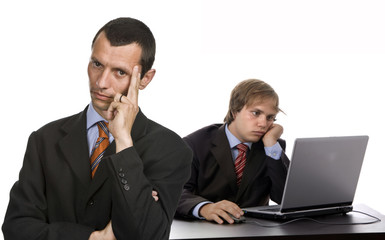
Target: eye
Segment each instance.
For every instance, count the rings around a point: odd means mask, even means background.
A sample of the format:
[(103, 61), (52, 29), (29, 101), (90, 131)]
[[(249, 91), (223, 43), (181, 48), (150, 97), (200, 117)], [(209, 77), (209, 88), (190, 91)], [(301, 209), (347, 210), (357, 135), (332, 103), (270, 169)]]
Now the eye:
[(119, 76), (125, 76), (126, 74), (127, 73), (121, 70), (118, 70), (117, 73)]
[(93, 60), (92, 62), (93, 66), (97, 67), (97, 68), (102, 66), (101, 63), (96, 60)]
[(252, 111), (252, 114), (257, 117), (260, 116), (261, 112), (259, 111)]
[(274, 115), (270, 115), (272, 116), (267, 116), (267, 121), (276, 121), (276, 116)]

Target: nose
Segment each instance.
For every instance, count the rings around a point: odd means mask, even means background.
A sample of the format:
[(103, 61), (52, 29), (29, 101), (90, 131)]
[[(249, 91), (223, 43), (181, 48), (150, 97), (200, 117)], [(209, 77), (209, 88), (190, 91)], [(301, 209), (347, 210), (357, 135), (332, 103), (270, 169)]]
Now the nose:
[(96, 83), (98, 87), (102, 89), (109, 88), (110, 83), (109, 79), (109, 75), (108, 70), (104, 70), (100, 75), (98, 78), (97, 82)]
[(261, 114), (257, 119), (257, 125), (262, 128), (265, 128), (267, 125), (267, 120), (265, 115), (263, 114)]

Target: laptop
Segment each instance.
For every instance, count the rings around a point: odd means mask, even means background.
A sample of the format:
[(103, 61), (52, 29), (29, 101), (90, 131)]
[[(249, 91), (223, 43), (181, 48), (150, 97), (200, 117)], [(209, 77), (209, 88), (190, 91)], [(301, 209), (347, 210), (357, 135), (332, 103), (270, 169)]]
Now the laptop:
[(283, 194), (281, 205), (251, 207), (247, 208), (243, 208), (246, 216), (279, 220), (283, 220), (320, 215), (346, 213), (353, 210), (352, 205), (361, 169), (369, 137), (367, 136), (345, 136), (341, 137), (299, 138), (295, 140), (290, 164)]

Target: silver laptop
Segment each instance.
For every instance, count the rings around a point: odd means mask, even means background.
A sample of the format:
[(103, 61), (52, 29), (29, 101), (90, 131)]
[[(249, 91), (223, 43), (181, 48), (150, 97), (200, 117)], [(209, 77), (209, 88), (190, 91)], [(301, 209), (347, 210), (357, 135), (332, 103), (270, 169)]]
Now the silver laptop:
[(295, 140), (291, 161), (287, 177), (281, 205), (244, 208), (245, 214), (252, 217), (284, 220), (289, 219), (319, 215), (330, 214), (347, 213), (353, 209), (352, 205), (364, 157), (369, 137), (367, 136), (347, 136), (345, 137), (300, 138)]

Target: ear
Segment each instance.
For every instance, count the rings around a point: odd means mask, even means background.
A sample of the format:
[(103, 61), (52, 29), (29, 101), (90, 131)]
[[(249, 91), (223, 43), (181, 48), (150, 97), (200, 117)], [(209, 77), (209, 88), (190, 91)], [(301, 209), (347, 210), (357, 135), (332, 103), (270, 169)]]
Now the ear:
[(238, 113), (239, 112), (235, 112), (235, 113), (232, 111), (231, 110), (231, 114), (233, 118), (234, 121), (236, 117)]
[(146, 72), (144, 76), (141, 80), (139, 85), (139, 89), (142, 90), (146, 88), (147, 86), (152, 80), (156, 72), (156, 70), (154, 69), (150, 69), (150, 70)]

